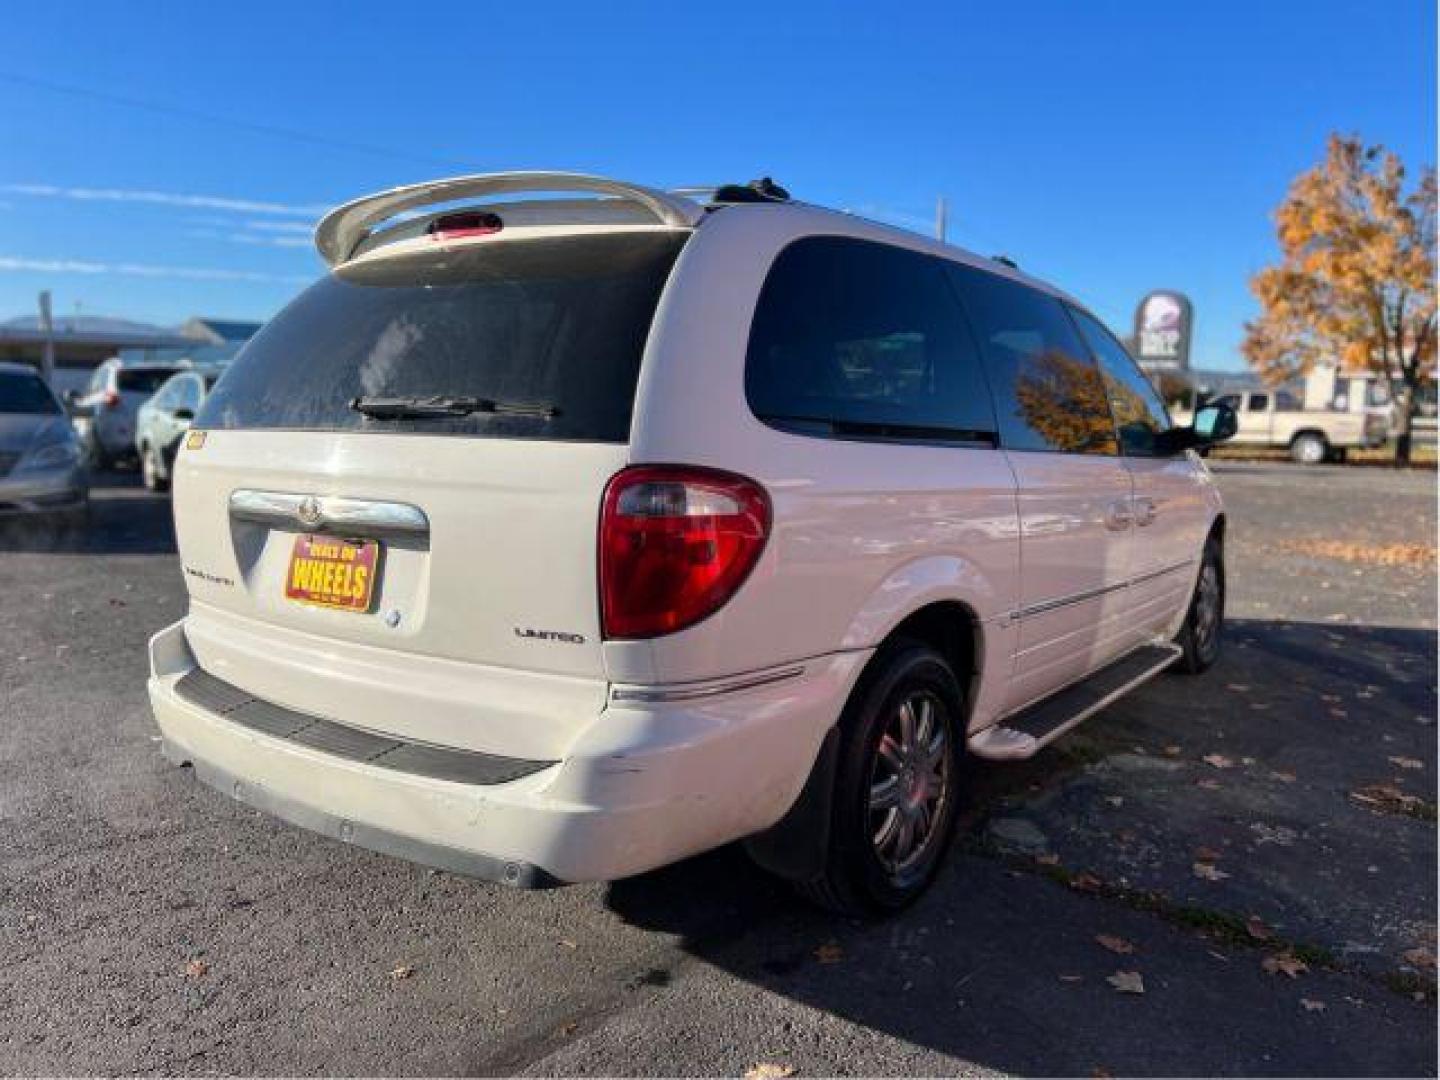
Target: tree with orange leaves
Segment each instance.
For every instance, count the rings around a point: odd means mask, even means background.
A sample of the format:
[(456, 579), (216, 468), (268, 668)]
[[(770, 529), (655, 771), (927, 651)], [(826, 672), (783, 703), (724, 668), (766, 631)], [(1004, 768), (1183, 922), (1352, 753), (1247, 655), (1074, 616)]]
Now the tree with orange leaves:
[(1277, 382), (1308, 372), (1318, 361), (1372, 371), (1387, 379), (1399, 424), (1397, 462), (1409, 462), (1415, 393), (1432, 375), (1436, 354), (1436, 176), (1432, 166), (1407, 193), (1404, 167), (1397, 156), (1377, 146), (1364, 146), (1356, 137), (1331, 136), (1324, 162), (1296, 178), (1275, 217), (1282, 261), (1255, 274), (1250, 286), (1262, 305), (1261, 317), (1247, 324), (1242, 353), (1268, 380)]

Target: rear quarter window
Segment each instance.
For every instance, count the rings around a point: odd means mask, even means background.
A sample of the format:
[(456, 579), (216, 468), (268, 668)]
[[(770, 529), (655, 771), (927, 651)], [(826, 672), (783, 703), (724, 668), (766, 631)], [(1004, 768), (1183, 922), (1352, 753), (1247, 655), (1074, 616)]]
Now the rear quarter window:
[[(640, 362), (659, 298), (688, 231), (595, 234), (477, 244), (363, 261), (337, 270), (305, 291), (247, 344), (208, 397), (196, 423), (205, 428), (352, 431), (627, 442)], [(554, 416), (476, 413), (466, 417), (370, 420), (349, 406), (353, 398), (460, 396), (553, 407)]]
[(815, 237), (796, 241), (778, 255), (764, 283), (752, 326), (745, 373), (746, 396), (753, 413), (766, 424), (801, 434), (842, 437), (994, 443), (995, 420), (981, 362), (938, 258), (886, 245), (840, 237)]

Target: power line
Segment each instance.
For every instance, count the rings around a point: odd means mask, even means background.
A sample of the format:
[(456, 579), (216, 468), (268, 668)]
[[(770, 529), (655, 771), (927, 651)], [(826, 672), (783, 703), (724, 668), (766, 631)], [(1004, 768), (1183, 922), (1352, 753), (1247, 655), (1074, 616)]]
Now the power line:
[(100, 101), (111, 105), (178, 117), (308, 144), (400, 160), (469, 170), (475, 167), (474, 163), (404, 151), (365, 143), (349, 141), (290, 128), (235, 119), (188, 108), (60, 83), (19, 73), (0, 71), (0, 80), (51, 92)]

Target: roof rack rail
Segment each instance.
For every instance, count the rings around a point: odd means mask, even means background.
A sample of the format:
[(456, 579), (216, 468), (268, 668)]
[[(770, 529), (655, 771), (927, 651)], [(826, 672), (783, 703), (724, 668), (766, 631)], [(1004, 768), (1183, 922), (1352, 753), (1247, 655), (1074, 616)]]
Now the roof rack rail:
[(691, 200), (651, 188), (587, 174), (533, 171), (476, 175), (403, 186), (357, 199), (324, 215), (315, 232), (315, 244), (328, 265), (334, 266), (349, 259), (380, 223), (409, 209), (471, 197), (526, 192), (590, 192), (635, 203), (651, 213), (662, 226), (693, 227), (703, 216), (703, 209)]

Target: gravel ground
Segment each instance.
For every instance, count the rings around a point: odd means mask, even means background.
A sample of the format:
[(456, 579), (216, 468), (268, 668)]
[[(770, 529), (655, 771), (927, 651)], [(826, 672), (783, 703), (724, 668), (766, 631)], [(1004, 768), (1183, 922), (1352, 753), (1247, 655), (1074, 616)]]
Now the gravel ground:
[[(1435, 820), (1435, 669), (1434, 474), (1225, 463), (1216, 466), (1230, 507), (1230, 623), (1224, 660), (1202, 680), (1162, 677), (1025, 765), (977, 767), (967, 829), (934, 890), (903, 917), (868, 926), (809, 910), (729, 848), (622, 884), (515, 893), (341, 846), (263, 817), (204, 789), (160, 759), (143, 692), (145, 638), (183, 612), (167, 503), (119, 479), (97, 493), (94, 527), (82, 536), (4, 529), (0, 537), (0, 1059), (3, 1073), (736, 1074), (765, 1061), (810, 1074), (1216, 1074), (1435, 1075)], [(1106, 980), (1120, 971), (1139, 974), (1144, 994), (1121, 993)], [(1306, 965), (1292, 977), (1264, 963), (1288, 953)]]

